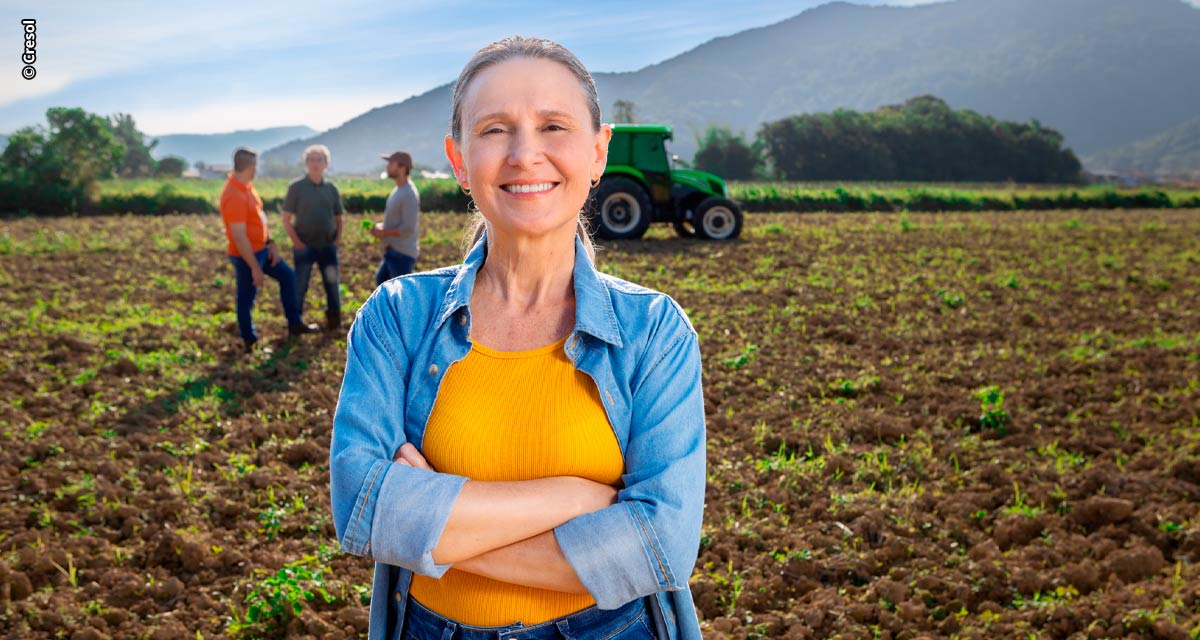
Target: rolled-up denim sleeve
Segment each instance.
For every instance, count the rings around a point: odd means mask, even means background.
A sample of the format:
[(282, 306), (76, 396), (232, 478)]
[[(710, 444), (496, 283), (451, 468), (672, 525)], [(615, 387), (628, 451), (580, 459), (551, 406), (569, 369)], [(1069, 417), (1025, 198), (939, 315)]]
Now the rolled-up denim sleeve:
[(565, 556), (601, 609), (614, 609), (636, 598), (659, 592), (685, 589), (698, 555), (705, 486), (705, 433), (700, 354), (696, 336), (690, 327), (676, 335), (634, 390), (630, 438), (625, 454), (625, 487), (619, 494), (617, 505), (571, 520), (555, 529), (556, 538)]
[(380, 309), (387, 298), (377, 292), (359, 312), (348, 336), (346, 368), (335, 414), (330, 454), (331, 500), (337, 537), (344, 551), (439, 578), (450, 566), (433, 562), (432, 551), (441, 536), (453, 504), (467, 479), (463, 477), (431, 472), (393, 463), (392, 456), (406, 440), (404, 429), (406, 387), (410, 362), (399, 335), (385, 335), (383, 327), (397, 325), (380, 321)]

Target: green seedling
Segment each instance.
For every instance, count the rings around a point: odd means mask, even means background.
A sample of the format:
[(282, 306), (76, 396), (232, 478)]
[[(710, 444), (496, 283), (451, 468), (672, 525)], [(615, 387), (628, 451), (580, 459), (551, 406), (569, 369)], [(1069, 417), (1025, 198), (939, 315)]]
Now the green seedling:
[(979, 389), (974, 396), (981, 401), (981, 414), (979, 420), (980, 426), (985, 429), (994, 429), (1004, 436), (1007, 427), (1011, 421), (1010, 417), (1003, 408), (1004, 393), (998, 386), (994, 385)]
[(334, 602), (336, 598), (329, 593), (330, 586), (325, 579), (323, 566), (308, 566), (316, 563), (316, 558), (310, 556), (302, 560), (286, 564), (279, 571), (263, 580), (247, 594), (244, 603), (249, 605), (244, 615), (235, 612), (228, 629), (231, 637), (243, 638), (258, 637), (284, 629), (290, 621), (301, 614), (305, 602), (314, 602), (319, 598), (326, 604)]

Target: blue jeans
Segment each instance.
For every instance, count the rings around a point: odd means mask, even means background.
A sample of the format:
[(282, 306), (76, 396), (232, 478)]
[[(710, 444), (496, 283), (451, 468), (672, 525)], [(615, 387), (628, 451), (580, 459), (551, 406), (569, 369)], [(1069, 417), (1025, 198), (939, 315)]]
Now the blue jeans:
[[(252, 312), (258, 289), (253, 283), (251, 269), (241, 257), (229, 255), (229, 259), (235, 270), (237, 290), (236, 312), (240, 335), (245, 342), (252, 343), (259, 339), (252, 319)], [(268, 263), (269, 251), (265, 247), (253, 255), (265, 275), (279, 281), (281, 302), (289, 326), (302, 324), (302, 321), (295, 291), (295, 274), (282, 258), (273, 267)]]
[(294, 262), (296, 266), (296, 286), (300, 313), (303, 313), (312, 267), (315, 263), (319, 268), (326, 296), (326, 316), (340, 317), (339, 266), (337, 247), (332, 245), (320, 248), (307, 247), (293, 250)]
[(593, 606), (582, 611), (542, 623), (528, 626), (518, 623), (502, 627), (477, 627), (460, 624), (434, 613), (409, 597), (401, 640), (509, 640), (652, 640), (656, 638), (653, 621), (643, 599), (639, 598), (614, 610), (601, 610)]
[(415, 266), (415, 258), (389, 248), (385, 252), (376, 274), (376, 282), (377, 286), (393, 278), (412, 273)]

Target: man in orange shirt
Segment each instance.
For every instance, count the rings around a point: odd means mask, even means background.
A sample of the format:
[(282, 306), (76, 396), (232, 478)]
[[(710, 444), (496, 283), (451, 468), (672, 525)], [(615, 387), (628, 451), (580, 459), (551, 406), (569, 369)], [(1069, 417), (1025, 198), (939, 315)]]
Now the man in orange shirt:
[(318, 332), (318, 326), (304, 323), (301, 317), (295, 290), (295, 273), (279, 256), (277, 248), (269, 233), (261, 199), (252, 184), (257, 164), (257, 152), (244, 147), (236, 150), (233, 159), (233, 169), (221, 195), (220, 209), (228, 241), (228, 256), (235, 269), (237, 288), (236, 314), (240, 333), (247, 353), (251, 352), (259, 340), (252, 318), (252, 312), (258, 288), (262, 286), (265, 274), (279, 282), (281, 300), (288, 323), (289, 336)]

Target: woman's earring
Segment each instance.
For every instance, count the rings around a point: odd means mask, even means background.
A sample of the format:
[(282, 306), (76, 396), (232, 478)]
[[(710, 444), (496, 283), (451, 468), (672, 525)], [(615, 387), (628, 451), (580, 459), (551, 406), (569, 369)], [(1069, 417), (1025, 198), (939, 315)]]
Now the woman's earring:
[(468, 198), (471, 194), (471, 189), (466, 186), (460, 183), (460, 188), (463, 192)]
[(591, 188), (596, 188), (600, 181), (600, 180), (601, 179), (597, 178), (591, 181)]

